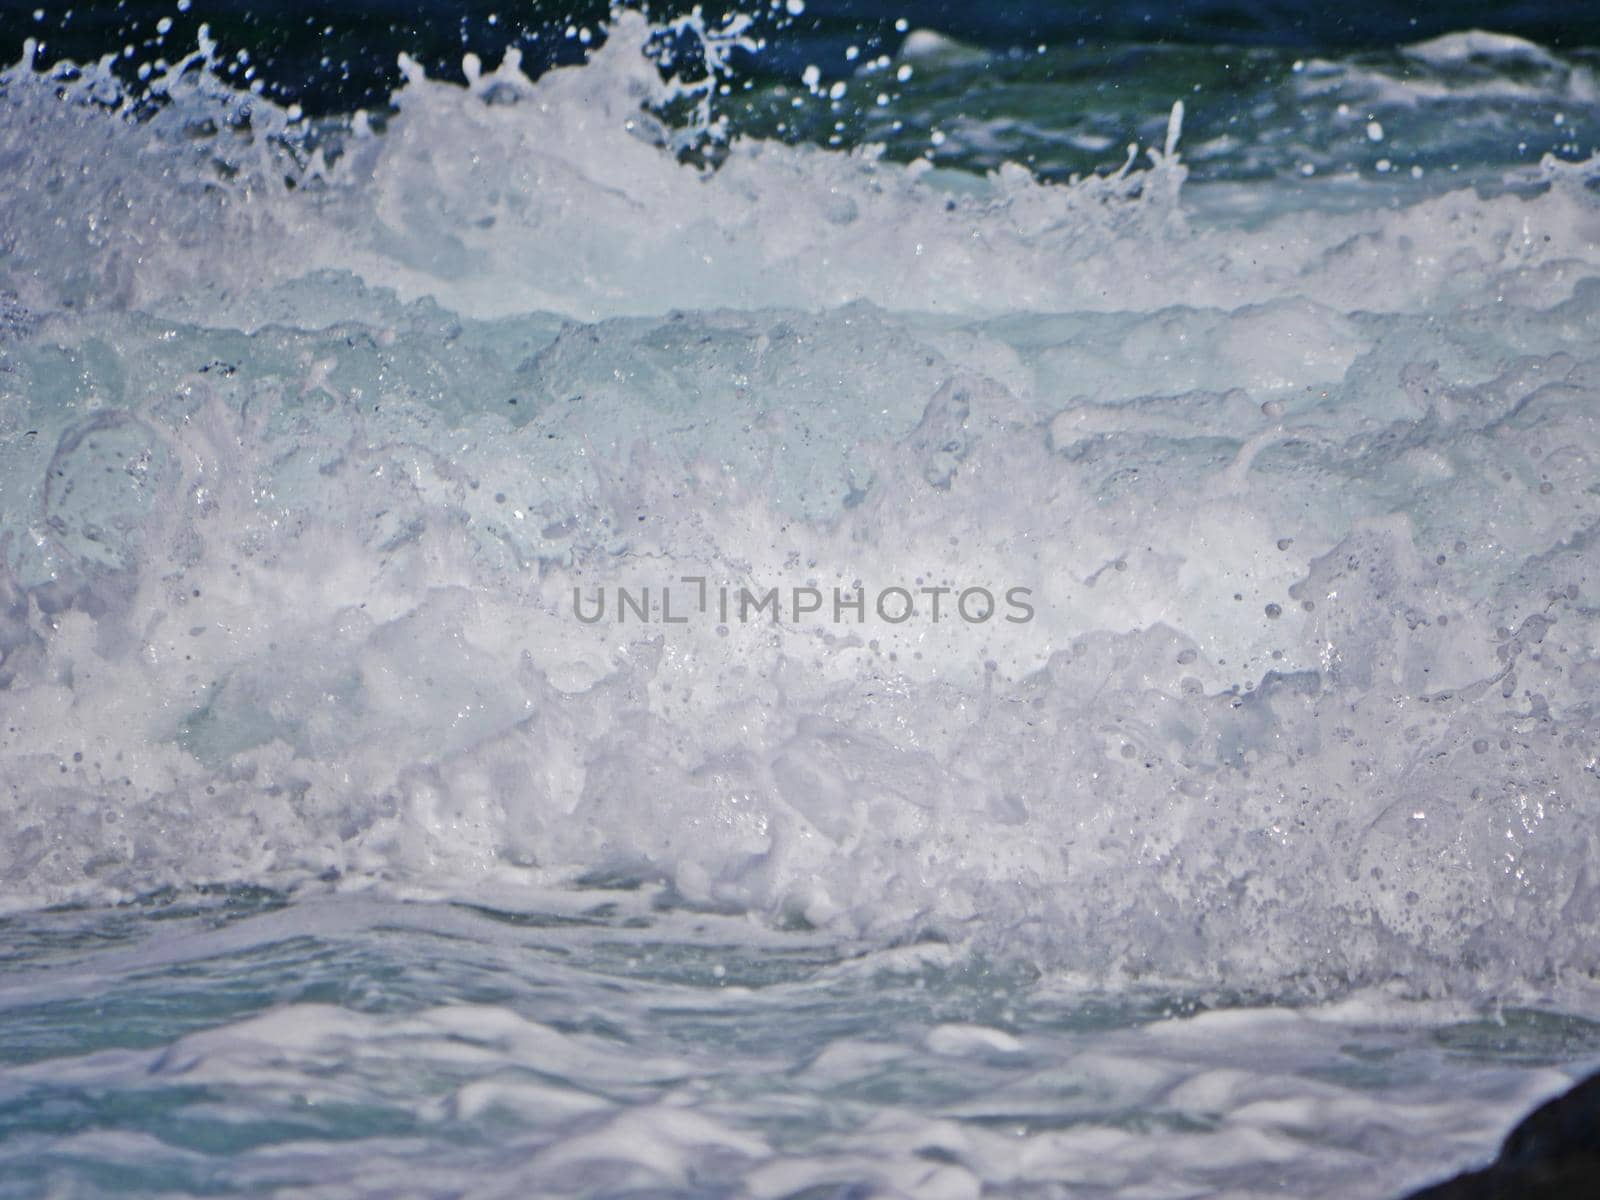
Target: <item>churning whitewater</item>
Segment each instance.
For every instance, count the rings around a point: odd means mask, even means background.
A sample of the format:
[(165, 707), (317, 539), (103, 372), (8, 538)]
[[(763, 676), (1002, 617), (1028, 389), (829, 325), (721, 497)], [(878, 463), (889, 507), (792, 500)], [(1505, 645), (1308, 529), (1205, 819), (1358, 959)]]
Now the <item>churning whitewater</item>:
[[(337, 1126), (367, 1149), (361, 1172), (310, 1122), (274, 1159), (252, 1135), (219, 1177), (240, 1192), (443, 1195), (467, 1171), (494, 1189), (585, 1193), (616, 1138), (636, 1147), (604, 1185), (782, 1197), (875, 1171), (884, 1195), (1070, 1194), (1335, 1194), (1369, 1153), (1395, 1188), (1452, 1162), (1503, 1113), (1461, 1097), (1433, 1049), (1341, 1109), (1325, 1066), (1343, 1047), (1474, 1020), (1480, 1003), (1554, 1003), (1589, 1012), (1600, 902), (1600, 222), (1595, 160), (1576, 154), (1497, 172), (1311, 170), (1291, 180), (1188, 182), (1183, 127), (1201, 101), (1175, 84), (1165, 132), (1115, 170), (1052, 183), (1011, 162), (977, 174), (883, 153), (732, 136), (705, 167), (658, 112), (683, 90), (641, 52), (653, 29), (622, 12), (586, 64), (540, 75), (467, 61), (465, 87), (408, 70), (392, 111), (318, 122), (216, 79), (211, 41), (129, 95), (109, 66), (14, 67), (0, 76), (0, 896), (27, 946), (129, 937), (176, 1011), (209, 1003), (182, 972), (236, 954), (252, 1001), (72, 1060), (16, 1049), (0, 1107), (88, 1075), (105, 1091), (233, 1085), (376, 1114)], [(121, 1163), (153, 1195), (208, 1177), (157, 1128), (94, 1135), (32, 1129), (22, 1161)], [(1572, 108), (1596, 104), (1593, 71), (1515, 39), (1463, 33), (1415, 50), (1430, 71), (1466, 60)], [(1335, 93), (1354, 138), (1386, 136), (1366, 110), (1503, 94), (1434, 88), (1321, 62), (1295, 76), (1311, 102)], [(694, 985), (697, 1002), (757, 1030), (730, 1049), (739, 1082), (704, 1103), (672, 987)], [(368, 961), (471, 958), (397, 993), (315, 985), (320, 944)], [(846, 1022), (784, 1034), (818, 1005), (867, 1006), (881, 970), (912, 1033), (891, 1045)], [(180, 899), (169, 941), (39, 910)], [(496, 1166), (427, 1140), (485, 1115), (520, 1126)], [(20, 950), (14, 1006), (63, 998), (34, 950)], [(1195, 995), (1334, 1003), (1191, 1018)], [(1478, 1093), (1515, 1106), (1556, 1089), (1499, 1066)], [(822, 1104), (841, 1093), (877, 1115), (865, 1129), (831, 1129)], [(1051, 1024), (1079, 985), (1122, 1015)], [(1279, 1119), (1336, 1130), (1320, 1149), (1256, 1127)], [(754, 1090), (772, 1063), (807, 1063), (781, 1099)], [(1360, 1142), (1372, 1121), (1409, 1129), (1415, 1153)], [(595, 984), (642, 960), (687, 962), (645, 982)], [(549, 1024), (540, 990), (594, 1019)], [(346, 1055), (354, 1075), (322, 1080), (316, 1063)], [(1263, 1037), (1281, 1061), (1248, 1082)]]

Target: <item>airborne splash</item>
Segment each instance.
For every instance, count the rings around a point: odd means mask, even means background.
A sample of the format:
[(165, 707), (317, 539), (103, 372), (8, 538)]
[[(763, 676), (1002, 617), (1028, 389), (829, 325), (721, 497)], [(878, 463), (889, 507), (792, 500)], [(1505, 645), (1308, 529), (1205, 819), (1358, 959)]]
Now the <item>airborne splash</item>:
[[(398, 878), (453, 892), (524, 871), (658, 877), (686, 899), (877, 936), (929, 927), (1089, 968), (1256, 981), (1530, 980), (1589, 970), (1595, 719), (1593, 348), (1597, 217), (1581, 171), (1554, 169), (1536, 195), (1450, 193), (1394, 211), (1259, 213), (1248, 229), (1193, 222), (1180, 199), (1176, 127), (1149, 169), (1048, 186), (1010, 167), (960, 195), (875, 155), (737, 142), (715, 173), (682, 164), (640, 129), (661, 78), (635, 50), (649, 30), (626, 15), (589, 66), (523, 79), (514, 60), (457, 88), (413, 75), (381, 137), (355, 122), (336, 162), (294, 154), (291, 117), (207, 80), (204, 55), (173, 67), (153, 115), (93, 103), (102, 79), (9, 73), (7, 154), (27, 164), (5, 196), (14, 313), (5, 345), (8, 731), (7, 901), (12, 905), (125, 895), (184, 881)], [(869, 631), (739, 622), (670, 629), (572, 622), (573, 589), (622, 585), (644, 572), (825, 590), (883, 577), (930, 589), (1003, 579), (1052, 598), (1028, 624), (884, 624)]]

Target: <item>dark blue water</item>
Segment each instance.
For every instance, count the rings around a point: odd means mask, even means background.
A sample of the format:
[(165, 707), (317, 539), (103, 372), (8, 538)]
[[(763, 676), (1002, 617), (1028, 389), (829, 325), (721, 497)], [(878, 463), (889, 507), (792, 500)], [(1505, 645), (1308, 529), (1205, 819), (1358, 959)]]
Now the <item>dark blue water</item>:
[[(1491, 29), (1571, 52), (1600, 45), (1600, 5), (1482, 0), (1447, 5), (1385, 4), (1342, 6), (1271, 0), (1249, 4), (1215, 0), (1173, 0), (1133, 4), (1029, 3), (970, 3), (965, 0), (810, 0), (797, 15), (779, 5), (755, 7), (756, 30), (768, 43), (759, 55), (742, 57), (742, 69), (758, 77), (797, 79), (806, 63), (822, 60), (830, 77), (851, 74), (842, 52), (856, 44), (864, 61), (879, 53), (895, 54), (909, 30), (929, 29), (987, 49), (1074, 47), (1112, 67), (1127, 47), (1175, 45), (1277, 49), (1301, 55), (1381, 50), (1463, 29)], [(601, 37), (611, 6), (601, 3), (455, 2), (402, 3), (397, 0), (330, 6), (197, 0), (182, 11), (163, 0), (126, 0), (115, 5), (8, 0), (0, 8), (0, 57), (15, 58), (27, 37), (45, 43), (44, 58), (83, 61), (135, 47), (131, 61), (156, 42), (158, 21), (171, 20), (167, 46), (190, 46), (201, 24), (207, 24), (223, 46), (250, 56), (232, 71), (238, 77), (253, 66), (270, 95), (320, 113), (381, 105), (400, 81), (395, 56), (405, 50), (439, 77), (459, 76), (461, 53), (473, 51), (492, 65), (509, 45), (518, 47), (530, 72), (583, 60), (585, 45), (564, 35), (568, 26), (587, 27)], [(693, 6), (658, 2), (641, 6), (653, 19), (664, 20)]]
[[(1403, 186), (1412, 168), (1473, 176), (1552, 155), (1573, 159), (1593, 149), (1596, 101), (1582, 82), (1600, 61), (1600, 18), (1581, 5), (1478, 3), (1418, 12), (1397, 4), (1348, 12), (1322, 6), (1191, 3), (1137, 5), (822, 2), (756, 7), (746, 39), (718, 69), (720, 138), (684, 137), (678, 153), (699, 163), (716, 163), (733, 136), (838, 147), (881, 143), (890, 158), (985, 172), (1011, 160), (1050, 180), (1119, 168), (1129, 142), (1159, 143), (1174, 99), (1187, 102), (1186, 159), (1195, 180), (1294, 179), (1306, 170), (1384, 175)], [(610, 17), (604, 5), (497, 4), (364, 5), (308, 14), (295, 5), (194, 3), (182, 8), (139, 0), (111, 7), (11, 2), (0, 15), (0, 56), (15, 56), (34, 38), (36, 64), (109, 58), (131, 95), (192, 47), (204, 27), (221, 49), (211, 68), (229, 84), (319, 117), (366, 111), (381, 121), (402, 78), (397, 58), (405, 52), (436, 78), (460, 80), (468, 53), (492, 69), (512, 47), (529, 75), (582, 62), (604, 42)], [(663, 74), (697, 81), (707, 74), (697, 35), (661, 34), (651, 48)], [(1479, 53), (1421, 56), (1410, 49), (1446, 33), (1477, 28), (1514, 39)], [(1381, 146), (1365, 144), (1358, 130), (1374, 119), (1387, 134)], [(688, 106), (667, 107), (659, 115), (680, 128), (693, 114)], [(907, 80), (887, 69), (914, 50), (915, 74)], [(662, 22), (689, 7), (655, 4), (645, 10)]]

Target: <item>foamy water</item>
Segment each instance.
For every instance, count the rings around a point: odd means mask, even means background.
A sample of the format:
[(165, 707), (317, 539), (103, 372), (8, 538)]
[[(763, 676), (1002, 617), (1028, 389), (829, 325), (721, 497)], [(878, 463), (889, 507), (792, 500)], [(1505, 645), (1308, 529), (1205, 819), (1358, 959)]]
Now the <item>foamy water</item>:
[[(526, 79), (513, 61), (445, 84), (410, 63), (395, 114), (316, 124), (208, 75), (209, 43), (134, 105), (102, 67), (0, 78), (0, 685), (0, 904), (10, 911), (0, 1148), (26, 1195), (293, 1190), (295, 1194), (663, 1194), (1144, 1195), (1382, 1195), (1485, 1155), (1513, 1114), (1594, 1056), (1600, 524), (1600, 218), (1583, 115), (1597, 103), (1590, 69), (1514, 39), (1462, 34), (1408, 50), (1408, 71), (1364, 61), (1294, 63), (1282, 84), (1328, 119), (1307, 145), (1200, 146), (1211, 182), (1189, 181), (1184, 127), (1205, 121), (1179, 85), (1124, 168), (1055, 183), (1010, 164), (980, 175), (881, 151), (735, 137), (714, 172), (678, 160), (642, 18), (623, 13), (587, 65)], [(1401, 156), (1394, 129), (1448, 129), (1463, 153), (1520, 105), (1567, 110), (1557, 154), (1524, 166)], [(1250, 180), (1268, 149), (1283, 171)]]

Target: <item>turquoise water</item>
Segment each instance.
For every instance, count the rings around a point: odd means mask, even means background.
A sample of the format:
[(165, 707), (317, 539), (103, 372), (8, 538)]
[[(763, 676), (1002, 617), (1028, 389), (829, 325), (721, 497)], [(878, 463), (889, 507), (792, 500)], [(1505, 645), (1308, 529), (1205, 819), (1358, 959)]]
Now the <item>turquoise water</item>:
[(1595, 972), (1600, 456), (1594, 55), (1580, 44), (1431, 29), (1410, 44), (1024, 43), (913, 26), (655, 24), (621, 12), (547, 59), (399, 58), (389, 102), (289, 89), (195, 13), (116, 60), (59, 66), (47, 41), (0, 81), (0, 1196), (1387, 1196), (1485, 1159), (1517, 1116), (1600, 1058)]
[(4, 1122), (5, 1195), (356, 1194), (616, 1195), (1057, 1194), (1339, 1194), (1360, 1178), (1375, 1194), (1447, 1168), (1493, 1138), (1500, 1115), (1556, 1087), (1561, 1068), (1600, 1050), (1600, 1024), (1518, 1007), (1480, 1016), (1464, 1004), (1407, 1002), (1385, 989), (1306, 1009), (1274, 1006), (1269, 998), (1156, 984), (1102, 988), (1060, 973), (927, 942), (885, 947), (754, 929), (742, 918), (661, 909), (649, 890), (567, 892), (542, 911), (211, 888), (209, 895), (157, 896), (115, 911), (42, 913), (8, 921)]

